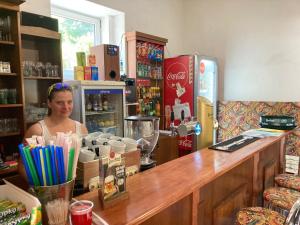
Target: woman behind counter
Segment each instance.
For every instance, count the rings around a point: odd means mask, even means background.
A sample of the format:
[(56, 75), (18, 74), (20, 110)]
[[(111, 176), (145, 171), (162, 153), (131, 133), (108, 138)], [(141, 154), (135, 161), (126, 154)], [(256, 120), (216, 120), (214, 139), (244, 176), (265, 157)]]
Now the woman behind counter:
[(68, 84), (64, 83), (55, 83), (49, 87), (47, 95), (48, 101), (48, 115), (45, 119), (38, 122), (30, 127), (25, 134), (25, 138), (29, 138), (34, 135), (43, 136), (47, 145), (49, 141), (53, 139), (57, 132), (70, 132), (75, 133), (80, 136), (85, 135), (88, 133), (87, 129), (84, 125), (77, 121), (70, 119), (69, 116), (71, 115), (73, 108), (73, 95), (72, 88)]

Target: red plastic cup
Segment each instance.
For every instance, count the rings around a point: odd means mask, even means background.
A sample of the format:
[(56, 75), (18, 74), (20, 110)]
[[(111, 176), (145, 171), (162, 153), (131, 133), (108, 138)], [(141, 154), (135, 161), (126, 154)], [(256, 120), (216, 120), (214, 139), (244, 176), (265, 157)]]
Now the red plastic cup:
[(94, 205), (93, 202), (85, 200), (81, 200), (83, 201), (77, 201), (71, 204), (70, 206), (70, 210), (71, 224), (74, 225), (91, 225), (92, 223), (92, 209)]

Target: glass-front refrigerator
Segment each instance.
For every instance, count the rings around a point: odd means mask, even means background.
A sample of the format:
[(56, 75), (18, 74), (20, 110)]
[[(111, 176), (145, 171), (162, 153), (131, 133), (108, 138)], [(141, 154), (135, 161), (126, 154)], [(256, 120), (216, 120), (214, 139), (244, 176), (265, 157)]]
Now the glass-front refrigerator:
[(99, 131), (107, 133), (111, 133), (118, 136), (124, 136), (124, 126), (125, 104), (125, 83), (120, 81), (66, 81), (73, 89), (73, 93), (74, 105), (73, 112), (71, 118), (81, 122), (86, 125), (89, 133)]

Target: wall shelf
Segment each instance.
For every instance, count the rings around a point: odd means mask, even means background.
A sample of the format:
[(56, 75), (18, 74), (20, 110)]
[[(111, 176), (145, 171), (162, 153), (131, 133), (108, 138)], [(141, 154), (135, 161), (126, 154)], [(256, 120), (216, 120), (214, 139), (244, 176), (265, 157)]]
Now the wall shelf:
[(11, 77), (12, 76), (13, 77), (18, 75), (15, 73), (4, 73), (0, 72), (0, 76)]
[[(132, 32), (128, 32), (125, 34), (127, 46), (127, 62), (129, 78), (133, 78), (136, 79), (136, 92), (138, 104), (127, 104), (128, 108), (128, 115), (135, 115), (139, 114), (144, 115), (150, 115), (150, 111), (155, 115), (164, 115), (163, 103), (163, 92), (164, 84), (163, 79), (164, 51), (164, 47), (168, 41), (167, 39), (160, 37), (136, 31)], [(163, 129), (163, 117), (161, 117), (160, 124), (160, 128)], [(146, 105), (148, 109), (146, 111)]]
[(117, 112), (114, 111), (103, 111), (99, 112), (86, 112), (86, 116), (98, 115), (109, 114), (113, 114)]
[(15, 45), (15, 42), (9, 41), (0, 41), (0, 45), (11, 45), (11, 46)]
[(9, 133), (0, 133), (0, 137), (2, 137), (15, 136), (20, 135), (20, 132), (11, 132)]
[(61, 80), (61, 77), (37, 77), (33, 76), (25, 77), (24, 75), (24, 79), (33, 80)]
[(0, 108), (14, 108), (21, 107), (24, 105), (22, 104), (0, 104)]
[(39, 27), (27, 26), (21, 26), (21, 33), (22, 35), (26, 35), (40, 37), (52, 39), (55, 39), (60, 40), (60, 34), (58, 32), (46, 29), (46, 28)]

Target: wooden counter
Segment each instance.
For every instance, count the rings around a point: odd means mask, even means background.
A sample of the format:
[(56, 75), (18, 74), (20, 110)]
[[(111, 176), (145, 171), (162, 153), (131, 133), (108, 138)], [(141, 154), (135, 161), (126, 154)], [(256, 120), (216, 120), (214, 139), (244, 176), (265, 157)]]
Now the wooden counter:
[(77, 197), (77, 199), (84, 199), (93, 201), (95, 204), (94, 211), (110, 225), (132, 224), (175, 225), (201, 224), (205, 225), (214, 224), (232, 224), (237, 210), (242, 207), (262, 204), (262, 193), (264, 189), (274, 184), (273, 179), (282, 167), (284, 145), (287, 132), (279, 137), (270, 137), (259, 140), (243, 148), (232, 153), (204, 149), (161, 165), (147, 171), (138, 174), (128, 179), (128, 184), (129, 198), (111, 208), (104, 210), (101, 209), (97, 191), (91, 192)]

